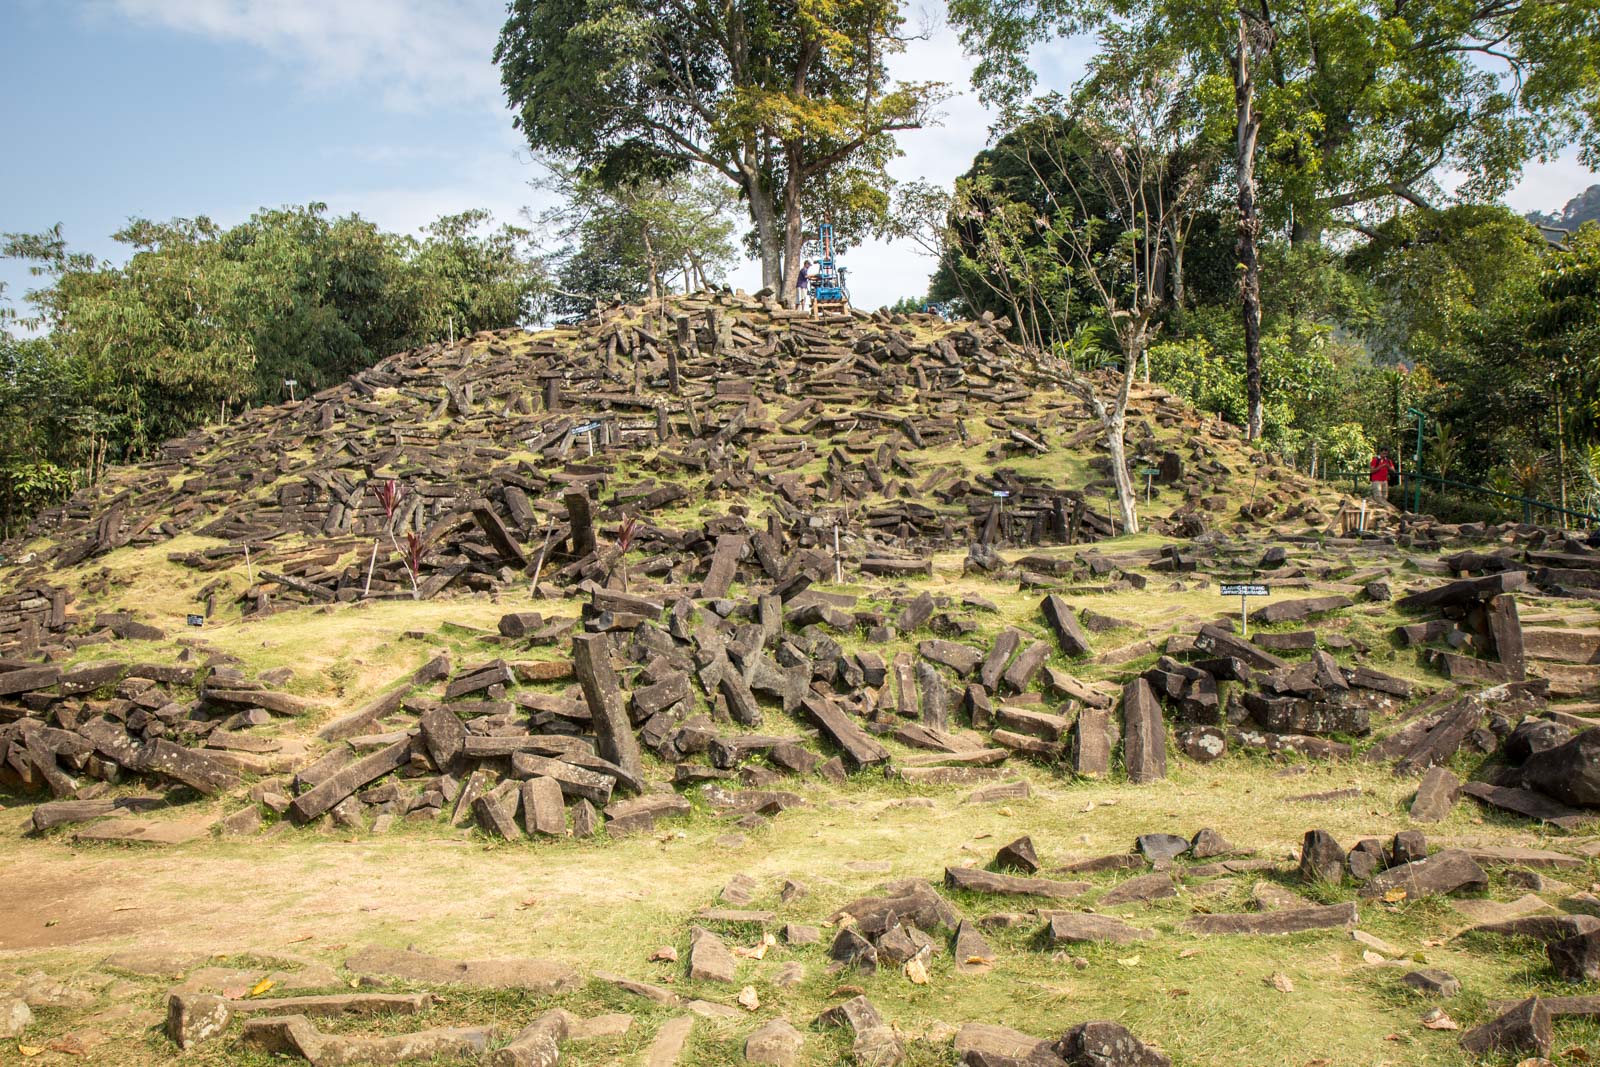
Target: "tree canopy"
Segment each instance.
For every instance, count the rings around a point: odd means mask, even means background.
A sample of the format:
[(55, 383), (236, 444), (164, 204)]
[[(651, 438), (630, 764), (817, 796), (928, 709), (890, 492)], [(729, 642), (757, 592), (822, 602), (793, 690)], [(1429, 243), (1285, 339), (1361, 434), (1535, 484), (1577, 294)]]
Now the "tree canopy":
[(720, 279), (735, 257), (732, 188), (708, 173), (678, 173), (665, 178), (608, 185), (591, 172), (557, 167), (544, 187), (560, 196), (558, 204), (540, 216), (556, 246), (549, 257), (557, 279), (551, 309), (566, 317), (585, 317), (597, 302), (653, 300), (671, 284), (690, 292)]
[(726, 5), (684, 0), (643, 3), (609, 0), (513, 0), (494, 56), (516, 124), (534, 150), (584, 168), (608, 185), (663, 179), (696, 167), (708, 168), (736, 186), (749, 211), (765, 285), (792, 290), (804, 237), (804, 211), (828, 210), (820, 195), (854, 175), (848, 186), (889, 184), (882, 165), (897, 152), (891, 134), (929, 123), (943, 87), (935, 83), (890, 82), (885, 59), (903, 47), (903, 22), (896, 0), (737, 0)]
[(526, 229), (493, 225), (487, 212), (471, 211), (439, 219), (418, 236), (387, 233), (355, 214), (331, 218), (323, 204), (261, 210), (233, 228), (223, 228), (204, 215), (161, 222), (135, 218), (114, 237), (130, 251), (125, 263), (113, 264), (70, 250), (59, 226), (40, 234), (5, 233), (0, 254), (27, 261), (41, 285), (27, 295), (34, 312), (19, 318), (39, 336), (5, 334), (0, 361), (0, 472), (11, 487), (6, 521), (71, 488), (71, 470), (142, 457), (157, 443), (246, 406), (303, 397), (406, 347), (480, 330), (524, 324), (537, 314), (549, 286)]
[(1244, 11), (1272, 34), (1273, 46), (1257, 77), (1263, 207), (1270, 224), (1292, 227), (1298, 239), (1314, 237), (1328, 226), (1364, 226), (1399, 203), (1443, 207), (1442, 175), (1449, 169), (1467, 175), (1454, 194), (1481, 203), (1502, 194), (1528, 164), (1576, 141), (1591, 166), (1600, 163), (1600, 4), (1525, 0), (1391, 4), (1367, 0), (1319, 0), (1294, 4), (1271, 0), (1114, 0), (952, 0), (951, 15), (967, 48), (979, 57), (976, 80), (988, 98), (1015, 108), (1037, 81), (1027, 64), (1028, 46), (1049, 37), (1092, 30), (1111, 35), (1121, 48), (1153, 56), (1181, 53), (1194, 70), (1194, 98), (1213, 137), (1230, 141), (1235, 133), (1230, 65), (1237, 50), (1237, 20)]

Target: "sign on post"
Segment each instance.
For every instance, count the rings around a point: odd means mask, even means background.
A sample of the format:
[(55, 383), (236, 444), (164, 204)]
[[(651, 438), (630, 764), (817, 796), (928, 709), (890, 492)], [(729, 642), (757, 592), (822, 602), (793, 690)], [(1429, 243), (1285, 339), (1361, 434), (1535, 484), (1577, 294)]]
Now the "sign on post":
[(1221, 588), (1221, 596), (1237, 596), (1241, 599), (1242, 636), (1248, 639), (1248, 603), (1250, 597), (1265, 597), (1270, 596), (1270, 589), (1268, 585), (1261, 583), (1222, 583)]
[(1146, 505), (1148, 506), (1150, 502), (1152, 491), (1152, 483), (1153, 477), (1160, 473), (1158, 468), (1150, 467), (1143, 467), (1137, 469), (1136, 473), (1145, 477), (1146, 481)]
[(188, 626), (195, 627), (200, 627), (204, 625), (205, 619), (203, 615), (197, 614), (187, 614), (186, 622)]

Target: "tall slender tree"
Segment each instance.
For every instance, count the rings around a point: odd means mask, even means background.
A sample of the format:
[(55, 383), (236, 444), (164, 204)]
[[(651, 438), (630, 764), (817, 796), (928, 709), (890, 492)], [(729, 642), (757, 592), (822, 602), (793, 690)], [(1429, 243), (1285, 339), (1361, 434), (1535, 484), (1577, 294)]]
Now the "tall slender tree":
[(904, 46), (903, 20), (893, 0), (514, 0), (494, 54), (516, 125), (534, 149), (590, 170), (608, 184), (664, 176), (696, 166), (711, 168), (739, 188), (754, 228), (764, 284), (790, 293), (799, 268), (808, 191), (843, 167), (871, 163), (887, 185), (881, 165), (893, 152), (893, 133), (928, 124), (944, 90), (939, 83), (890, 82), (885, 59)]
[(1269, 20), (1252, 16), (1244, 2), (1238, 10), (1238, 34), (1233, 66), (1235, 106), (1235, 168), (1237, 179), (1238, 230), (1237, 251), (1239, 267), (1240, 304), (1246, 360), (1247, 436), (1251, 441), (1260, 438), (1264, 426), (1262, 394), (1260, 276), (1258, 245), (1262, 229), (1256, 198), (1256, 151), (1261, 119), (1255, 107), (1255, 90), (1252, 70), (1254, 54), (1271, 52), (1276, 37)]

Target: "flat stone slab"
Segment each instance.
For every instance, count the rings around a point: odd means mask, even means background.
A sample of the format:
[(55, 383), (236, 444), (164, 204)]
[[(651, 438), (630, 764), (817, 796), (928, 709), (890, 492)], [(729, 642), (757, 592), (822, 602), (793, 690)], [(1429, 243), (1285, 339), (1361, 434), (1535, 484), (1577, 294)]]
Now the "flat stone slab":
[(693, 807), (687, 799), (676, 794), (650, 794), (610, 804), (604, 810), (607, 821), (606, 826), (608, 834), (619, 836), (651, 829), (659, 818), (688, 815)]
[(1153, 937), (1153, 931), (1134, 927), (1114, 917), (1081, 912), (1049, 912), (1045, 936), (1051, 945), (1104, 942), (1122, 944)]
[(173, 992), (168, 996), (166, 1030), (169, 1038), (184, 1050), (223, 1032), (234, 1018), (249, 1015), (300, 1015), (308, 1017), (335, 1017), (351, 1014), (417, 1014), (427, 1009), (434, 1001), (432, 994), (353, 994), (244, 999), (222, 997), (213, 995)]
[(1586, 865), (1584, 859), (1566, 853), (1550, 850), (1512, 846), (1488, 848), (1478, 847), (1463, 847), (1459, 849), (1482, 866), (1519, 866), (1533, 868), (1580, 868)]
[(1578, 830), (1584, 823), (1593, 821), (1596, 817), (1593, 813), (1570, 807), (1535, 791), (1510, 787), (1496, 786), (1481, 782), (1469, 782), (1462, 787), (1461, 792), (1491, 806), (1572, 831)]
[(1403, 889), (1407, 897), (1413, 899), (1434, 895), (1442, 895), (1459, 891), (1485, 888), (1488, 883), (1487, 876), (1480, 866), (1463, 850), (1449, 849), (1415, 861), (1390, 868), (1373, 877), (1360, 890), (1361, 895), (1367, 897), (1381, 897), (1392, 890)]
[(1460, 936), (1476, 934), (1495, 936), (1515, 936), (1530, 937), (1546, 942), (1554, 941), (1590, 933), (1600, 929), (1600, 918), (1582, 914), (1550, 914), (1546, 915), (1526, 915), (1495, 922), (1484, 923), (1468, 928)]
[(1316, 929), (1349, 928), (1356, 926), (1358, 918), (1355, 902), (1332, 905), (1290, 909), (1266, 913), (1245, 913), (1198, 915), (1184, 921), (1178, 926), (1181, 931), (1209, 935), (1273, 935), (1293, 933)]
[(180, 845), (208, 836), (216, 820), (210, 817), (194, 817), (186, 819), (164, 820), (148, 820), (129, 818), (113, 819), (86, 827), (73, 833), (73, 840), (78, 842), (131, 843), (165, 846)]
[(1094, 887), (1089, 882), (1063, 882), (1042, 878), (1007, 875), (971, 868), (946, 867), (945, 882), (950, 888), (1005, 895), (1030, 895), (1061, 899), (1077, 897)]
[(1552, 906), (1537, 895), (1529, 893), (1513, 901), (1506, 902), (1478, 899), (1453, 900), (1450, 905), (1458, 912), (1477, 923), (1491, 923), (1516, 919), (1552, 911)]
[(580, 986), (581, 978), (577, 970), (565, 964), (541, 959), (496, 959), (469, 961), (445, 959), (409, 950), (399, 950), (372, 946), (359, 951), (346, 960), (346, 968), (355, 974), (391, 977), (423, 982), (524, 990), (544, 994), (569, 991)]
[(960, 1027), (954, 1040), (954, 1050), (964, 1063), (968, 1053), (987, 1058), (978, 1062), (1020, 1062), (1032, 1067), (1067, 1067), (1066, 1063), (1053, 1050), (1054, 1041), (1038, 1038), (1001, 1025), (978, 1022), (967, 1022)]
[(737, 961), (721, 939), (707, 930), (697, 926), (690, 933), (691, 946), (688, 974), (689, 979), (729, 983), (735, 980)]
[(298, 1056), (310, 1061), (316, 1067), (342, 1067), (353, 1064), (384, 1064), (443, 1058), (475, 1059), (484, 1053), (495, 1034), (495, 1029), (486, 1027), (435, 1029), (382, 1037), (349, 1036), (321, 1033), (303, 1014), (246, 1021), (241, 1036), (241, 1044), (268, 1054)]
[(1170, 873), (1163, 870), (1129, 879), (1116, 885), (1100, 898), (1097, 906), (1106, 907), (1173, 897), (1177, 894), (1177, 888)]
[(647, 1051), (644, 1060), (644, 1067), (676, 1067), (693, 1029), (694, 1019), (690, 1016), (681, 1016), (667, 1020), (662, 1024)]
[[(1542, 997), (1540, 1001), (1552, 1017), (1577, 1017), (1600, 1018), (1600, 996), (1591, 995)], [(1490, 1010), (1503, 1014), (1521, 1002), (1515, 1001), (1492, 1001), (1489, 1005)]]
[(31, 832), (40, 833), (68, 824), (88, 821), (113, 815), (132, 813), (166, 806), (166, 799), (158, 796), (130, 796), (132, 797), (52, 801), (40, 804), (33, 809), (30, 827)]

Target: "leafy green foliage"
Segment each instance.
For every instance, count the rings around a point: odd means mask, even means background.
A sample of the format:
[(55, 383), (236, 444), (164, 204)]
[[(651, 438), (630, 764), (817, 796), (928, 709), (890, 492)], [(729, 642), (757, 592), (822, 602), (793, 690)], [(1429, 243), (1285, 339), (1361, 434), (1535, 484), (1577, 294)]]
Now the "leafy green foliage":
[(1590, 186), (1577, 196), (1570, 199), (1560, 212), (1539, 213), (1535, 212), (1526, 216), (1530, 222), (1540, 226), (1574, 233), (1586, 222), (1600, 223), (1600, 183)]
[(494, 55), (517, 126), (535, 150), (572, 164), (610, 188), (664, 180), (693, 168), (708, 168), (736, 186), (749, 211), (766, 285), (794, 289), (803, 237), (802, 211), (870, 218), (888, 205), (881, 191), (890, 184), (882, 166), (897, 153), (891, 134), (924, 125), (944, 90), (936, 83), (890, 82), (885, 58), (903, 48), (902, 19), (896, 0), (744, 0), (725, 5), (686, 0), (660, 4), (617, 3), (612, 0), (513, 0)]
[(74, 488), (72, 467), (93, 461), (88, 449), (97, 423), (95, 413), (81, 402), (82, 384), (74, 368), (45, 338), (18, 338), (0, 331), (0, 533), (10, 534), (19, 522), (38, 509), (60, 501)]
[(536, 315), (546, 290), (543, 266), (533, 257), (528, 232), (512, 227), (492, 228), (486, 211), (441, 218), (417, 237), (388, 234), (355, 214), (331, 219), (322, 203), (263, 210), (227, 230), (203, 216), (159, 222), (136, 218), (114, 236), (130, 253), (124, 265), (105, 264), (69, 250), (59, 226), (40, 234), (6, 234), (0, 255), (25, 260), (44, 285), (28, 294), (35, 313), (19, 320), (39, 336), (0, 335), (0, 475), (9, 479), (11, 515), (21, 517), (68, 492), (74, 475), (92, 480), (103, 461), (140, 458), (159, 442), (253, 404), (284, 399), (307, 396), (400, 349), (482, 329), (517, 325)]
[(619, 299), (629, 303), (658, 296), (667, 286), (681, 286), (687, 293), (721, 279), (734, 257), (731, 187), (707, 173), (685, 174), (612, 186), (601, 181), (595, 173), (555, 167), (547, 187), (562, 197), (561, 204), (540, 218), (562, 244), (552, 257), (558, 281), (551, 307), (558, 313), (575, 319), (588, 315), (595, 303)]
[[(1258, 11), (1271, 36), (1270, 59), (1256, 79), (1256, 106), (1261, 115), (1258, 176), (1268, 219), (1312, 238), (1325, 227), (1369, 221), (1377, 209), (1439, 200), (1438, 173), (1449, 167), (1469, 176), (1456, 194), (1479, 203), (1505, 192), (1525, 164), (1577, 139), (1592, 164), (1600, 148), (1600, 8), (1593, 4), (1516, 0), (1487, 4), (1445, 2), (1394, 5), (1367, 0), (1318, 0), (1297, 4), (1265, 0)], [(1193, 96), (1209, 138), (1230, 143), (1236, 133), (1231, 66), (1237, 47), (1238, 4), (1232, 0), (953, 0), (949, 10), (968, 50), (980, 58), (974, 79), (988, 98), (1015, 108), (1037, 81), (1028, 65), (1029, 45), (1057, 36), (1097, 30), (1155, 62), (1176, 52), (1186, 57), (1194, 72)], [(1136, 62), (1123, 67), (1131, 73), (1147, 64)]]

